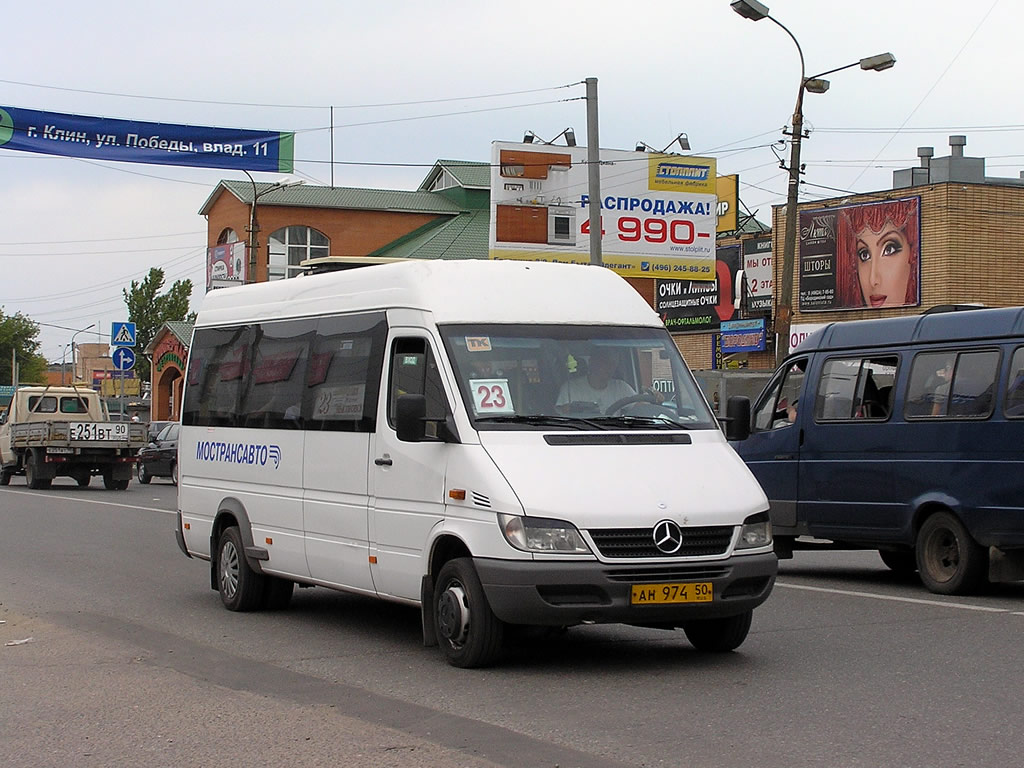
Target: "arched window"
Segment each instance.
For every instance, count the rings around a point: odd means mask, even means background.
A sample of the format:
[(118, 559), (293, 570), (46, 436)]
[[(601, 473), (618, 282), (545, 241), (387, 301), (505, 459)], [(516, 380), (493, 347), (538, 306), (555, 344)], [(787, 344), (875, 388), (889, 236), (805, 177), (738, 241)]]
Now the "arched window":
[(234, 243), (239, 241), (239, 238), (236, 232), (231, 228), (225, 228), (218, 237), (217, 241), (217, 245), (222, 245)]
[(329, 255), (329, 240), (324, 234), (312, 228), (304, 226), (289, 226), (271, 233), (269, 240), (268, 280), (277, 280), (296, 276), (303, 271), (299, 265), (307, 259), (325, 257)]

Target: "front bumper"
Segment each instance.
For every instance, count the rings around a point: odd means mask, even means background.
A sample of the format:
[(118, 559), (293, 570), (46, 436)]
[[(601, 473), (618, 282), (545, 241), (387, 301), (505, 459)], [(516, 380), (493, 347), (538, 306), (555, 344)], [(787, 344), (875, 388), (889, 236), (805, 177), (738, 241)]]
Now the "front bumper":
[[(498, 618), (508, 623), (550, 626), (568, 626), (583, 623), (612, 623), (670, 625), (677, 626), (685, 621), (726, 617), (741, 614), (763, 603), (771, 593), (778, 567), (776, 555), (770, 553), (736, 556), (720, 561), (677, 564), (611, 564), (591, 561), (581, 562), (519, 561), (476, 558), (474, 563), (492, 610)], [(705, 603), (658, 604), (637, 606), (630, 604), (631, 585), (658, 583), (710, 582), (715, 599)]]

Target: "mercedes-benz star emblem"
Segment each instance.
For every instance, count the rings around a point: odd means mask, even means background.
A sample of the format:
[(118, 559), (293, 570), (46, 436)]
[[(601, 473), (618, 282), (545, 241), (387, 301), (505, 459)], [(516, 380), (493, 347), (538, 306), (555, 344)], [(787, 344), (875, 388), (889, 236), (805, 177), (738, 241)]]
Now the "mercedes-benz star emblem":
[(667, 519), (659, 522), (654, 526), (653, 533), (653, 537), (654, 543), (658, 550), (665, 554), (674, 554), (679, 551), (682, 545), (682, 535), (680, 527), (676, 522)]

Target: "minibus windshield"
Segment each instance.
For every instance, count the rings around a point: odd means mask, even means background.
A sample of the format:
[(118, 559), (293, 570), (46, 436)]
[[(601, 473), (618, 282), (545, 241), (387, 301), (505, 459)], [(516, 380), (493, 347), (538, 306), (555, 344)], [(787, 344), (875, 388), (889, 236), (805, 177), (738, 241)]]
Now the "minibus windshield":
[(441, 326), (441, 332), (467, 409), (477, 429), (718, 429), (718, 424), (665, 329), (601, 326), (478, 324)]

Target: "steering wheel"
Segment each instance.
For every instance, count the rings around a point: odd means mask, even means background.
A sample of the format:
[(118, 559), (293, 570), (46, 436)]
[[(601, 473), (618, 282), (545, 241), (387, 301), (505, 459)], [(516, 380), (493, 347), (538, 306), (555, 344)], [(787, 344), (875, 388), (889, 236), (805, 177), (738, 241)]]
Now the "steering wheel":
[(658, 405), (659, 403), (657, 398), (652, 392), (645, 392), (625, 397), (618, 400), (611, 404), (605, 411), (605, 415), (613, 415), (629, 405), (642, 402)]

